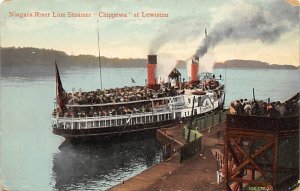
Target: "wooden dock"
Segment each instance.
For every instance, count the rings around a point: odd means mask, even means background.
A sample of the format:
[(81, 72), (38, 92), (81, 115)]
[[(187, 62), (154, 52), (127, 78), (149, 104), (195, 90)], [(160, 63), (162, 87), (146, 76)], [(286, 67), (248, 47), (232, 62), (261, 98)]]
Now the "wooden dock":
[(151, 168), (146, 170), (138, 175), (130, 179), (111, 188), (109, 191), (157, 191), (161, 190), (166, 191), (182, 190), (197, 191), (202, 190), (211, 191), (215, 191), (218, 187), (216, 180), (216, 162), (212, 153), (209, 147), (205, 147), (202, 153), (197, 154), (196, 156), (188, 160), (182, 164), (180, 164), (174, 159), (156, 165)]
[(170, 175), (177, 169), (182, 165), (177, 162), (173, 159), (172, 160), (166, 161), (156, 165), (152, 167), (132, 178), (119, 184), (119, 185), (113, 187), (108, 190), (113, 191), (137, 191), (146, 190), (155, 183), (160, 181), (166, 179), (166, 177)]
[[(160, 191), (158, 190), (169, 191), (179, 190), (200, 191), (198, 190), (214, 191), (218, 189), (220, 185), (217, 184), (217, 176), (216, 172), (217, 168), (217, 162), (213, 153), (210, 146), (204, 146), (203, 150), (181, 164), (179, 162), (179, 156), (175, 155), (169, 160), (165, 161), (150, 168), (139, 174), (138, 175), (111, 188), (109, 191)], [(216, 137), (217, 132), (224, 129), (225, 124), (223, 123), (217, 125), (213, 128), (209, 130), (203, 131), (204, 136), (207, 137), (212, 138)], [(166, 134), (177, 140), (177, 134), (179, 137), (178, 142), (183, 142), (181, 139), (182, 131), (177, 128), (172, 129), (167, 129)]]

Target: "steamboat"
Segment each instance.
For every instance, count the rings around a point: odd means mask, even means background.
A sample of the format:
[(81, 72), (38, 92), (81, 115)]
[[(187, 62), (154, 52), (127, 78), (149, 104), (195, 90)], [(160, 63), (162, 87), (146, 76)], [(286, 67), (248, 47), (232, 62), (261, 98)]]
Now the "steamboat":
[(58, 68), (56, 64), (56, 99), (55, 108), (53, 112), (52, 129), (54, 134), (61, 136), (69, 140), (106, 140), (116, 136), (135, 133), (147, 134), (151, 131), (161, 128), (171, 127), (180, 123), (185, 122), (193, 116), (195, 117), (223, 109), (224, 99), (225, 95), (224, 86), (220, 83), (221, 77), (217, 80), (212, 73), (206, 73), (198, 74), (199, 60), (198, 56), (193, 57), (191, 65), (191, 76), (190, 80), (185, 82), (180, 73), (175, 67), (169, 75), (167, 83), (158, 83), (156, 74), (157, 66), (157, 55), (148, 55), (147, 73), (148, 77), (146, 85), (111, 89), (99, 89), (95, 91), (87, 92), (77, 92), (67, 93), (64, 89), (60, 77)]

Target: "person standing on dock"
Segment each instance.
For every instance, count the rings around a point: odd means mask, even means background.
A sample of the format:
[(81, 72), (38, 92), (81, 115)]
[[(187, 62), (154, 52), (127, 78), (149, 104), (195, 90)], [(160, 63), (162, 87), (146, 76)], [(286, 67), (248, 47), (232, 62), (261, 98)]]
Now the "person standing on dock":
[(236, 111), (234, 102), (231, 102), (231, 105), (229, 111), (230, 114), (237, 114), (237, 111)]
[(269, 117), (279, 117), (280, 116), (280, 112), (277, 110), (276, 110), (274, 106), (271, 105), (273, 104), (269, 104), (267, 107), (267, 111), (266, 115)]

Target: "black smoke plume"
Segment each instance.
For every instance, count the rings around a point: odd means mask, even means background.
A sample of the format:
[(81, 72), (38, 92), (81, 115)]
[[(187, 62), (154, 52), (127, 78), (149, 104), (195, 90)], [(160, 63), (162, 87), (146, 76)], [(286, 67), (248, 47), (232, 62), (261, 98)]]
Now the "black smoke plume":
[(287, 32), (295, 28), (297, 28), (299, 19), (299, 8), (293, 6), (289, 4), (283, 0), (271, 0), (269, 1), (264, 1), (259, 4), (250, 4), (243, 2), (230, 12), (228, 16), (226, 14), (226, 19), (224, 19), (215, 24), (208, 32), (208, 36), (205, 37), (196, 51), (195, 54), (201, 57), (206, 53), (208, 49), (213, 48), (225, 39), (229, 39), (237, 41), (242, 40), (258, 40), (264, 43), (272, 43), (279, 39), (283, 33)]

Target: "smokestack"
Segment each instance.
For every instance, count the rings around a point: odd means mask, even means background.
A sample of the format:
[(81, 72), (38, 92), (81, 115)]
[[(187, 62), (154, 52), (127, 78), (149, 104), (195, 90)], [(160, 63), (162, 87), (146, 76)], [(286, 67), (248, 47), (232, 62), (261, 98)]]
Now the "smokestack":
[(193, 56), (192, 60), (191, 69), (191, 76), (190, 83), (193, 85), (199, 81), (198, 75), (199, 61), (199, 56)]
[(157, 59), (157, 55), (148, 55), (148, 68), (147, 66), (148, 72), (148, 78), (147, 85), (149, 88), (153, 88), (153, 89), (157, 86), (156, 79), (156, 75)]

